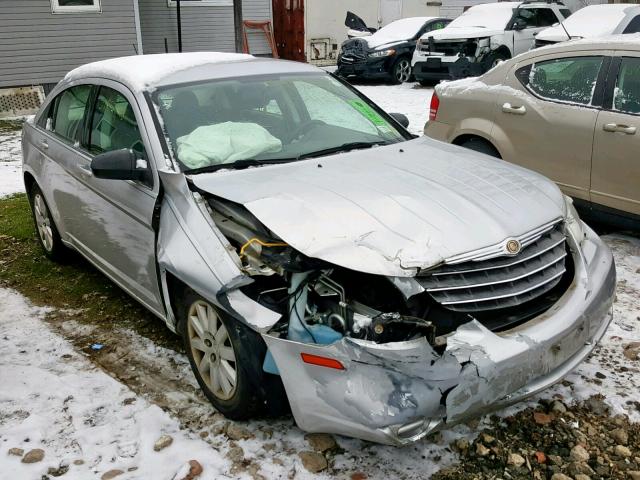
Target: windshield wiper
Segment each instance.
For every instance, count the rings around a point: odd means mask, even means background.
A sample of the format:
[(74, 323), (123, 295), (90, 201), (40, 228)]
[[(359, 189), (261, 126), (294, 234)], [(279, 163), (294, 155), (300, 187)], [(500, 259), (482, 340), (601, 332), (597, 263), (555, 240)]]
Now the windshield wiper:
[(241, 169), (272, 164), (284, 163), (297, 160), (295, 158), (267, 159), (263, 160), (253, 159), (242, 159), (234, 162), (217, 164), (188, 170), (184, 171), (185, 174), (193, 175), (191, 174), (209, 173), (225, 169)]
[(377, 142), (351, 142), (343, 144), (339, 146), (329, 148), (307, 153), (299, 155), (297, 158), (298, 160), (307, 158), (311, 158), (334, 154), (340, 152), (345, 152), (353, 150), (369, 148), (377, 146), (387, 145), (391, 143), (387, 141), (381, 141)]

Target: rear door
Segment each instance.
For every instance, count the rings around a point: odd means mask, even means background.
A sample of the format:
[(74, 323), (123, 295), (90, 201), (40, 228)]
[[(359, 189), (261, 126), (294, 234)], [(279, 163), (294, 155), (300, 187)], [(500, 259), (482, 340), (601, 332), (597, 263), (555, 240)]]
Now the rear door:
[(637, 52), (618, 52), (614, 58), (610, 77), (608, 81), (603, 110), (598, 114), (594, 138), (592, 175), (591, 180), (591, 198), (593, 203), (614, 209), (640, 215), (640, 58)]
[(559, 54), (542, 56), (515, 65), (506, 80), (507, 88), (501, 90), (498, 113), (495, 118), (495, 125), (492, 133), (504, 159), (538, 172), (556, 181), (566, 194), (589, 201), (591, 157), (594, 130), (601, 100), (598, 93), (610, 58), (603, 54), (595, 55), (591, 53), (572, 52), (570, 57)]

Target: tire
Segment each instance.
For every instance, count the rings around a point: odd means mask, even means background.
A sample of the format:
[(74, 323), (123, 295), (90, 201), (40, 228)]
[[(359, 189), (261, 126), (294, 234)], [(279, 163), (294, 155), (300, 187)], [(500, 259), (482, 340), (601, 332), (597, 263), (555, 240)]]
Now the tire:
[(412, 74), (411, 67), (411, 61), (409, 57), (403, 56), (396, 60), (392, 68), (392, 84), (400, 84), (406, 82), (410, 80)]
[(461, 146), (468, 149), (491, 156), (500, 159), (502, 158), (496, 148), (487, 141), (483, 139), (479, 138), (470, 138), (459, 144)]
[(489, 70), (493, 68), (502, 62), (509, 59), (509, 56), (508, 56), (502, 52), (492, 52), (487, 58), (487, 63), (488, 67), (487, 70)]
[(279, 415), (288, 411), (289, 407), (281, 380), (278, 376), (271, 375), (263, 371), (262, 366), (266, 352), (266, 345), (260, 335), (231, 317), (188, 288), (179, 303), (179, 329), (188, 358), (197, 381), (207, 398), (220, 413), (233, 420), (243, 420), (263, 414)]
[(68, 249), (63, 244), (56, 226), (51, 215), (48, 205), (41, 190), (35, 182), (29, 191), (29, 199), (36, 232), (39, 242), (46, 256), (50, 259), (56, 261), (62, 261), (68, 253)]

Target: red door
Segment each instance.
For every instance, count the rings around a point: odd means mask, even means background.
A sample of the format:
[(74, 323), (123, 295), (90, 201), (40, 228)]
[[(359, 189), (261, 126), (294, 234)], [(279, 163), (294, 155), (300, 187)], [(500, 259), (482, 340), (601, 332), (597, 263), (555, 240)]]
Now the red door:
[(279, 56), (284, 59), (306, 62), (305, 49), (304, 12), (304, 0), (272, 0), (274, 31), (275, 40)]

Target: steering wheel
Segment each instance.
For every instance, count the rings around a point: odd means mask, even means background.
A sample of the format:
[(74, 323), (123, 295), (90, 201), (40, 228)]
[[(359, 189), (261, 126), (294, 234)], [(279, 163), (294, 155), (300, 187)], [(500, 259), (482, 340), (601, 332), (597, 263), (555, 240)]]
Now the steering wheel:
[(292, 143), (293, 141), (298, 139), (306, 134), (314, 128), (318, 126), (325, 126), (327, 125), (324, 121), (315, 119), (310, 120), (305, 122), (300, 125), (290, 134), (289, 139), (289, 143)]

